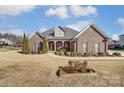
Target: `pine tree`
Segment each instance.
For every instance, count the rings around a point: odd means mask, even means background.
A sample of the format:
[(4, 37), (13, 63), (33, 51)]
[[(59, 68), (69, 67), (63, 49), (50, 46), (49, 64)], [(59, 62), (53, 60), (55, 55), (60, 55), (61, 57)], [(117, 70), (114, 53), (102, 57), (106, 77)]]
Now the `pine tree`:
[(30, 50), (28, 40), (28, 36), (26, 36), (25, 45), (26, 50), (25, 48), (25, 54), (29, 54)]
[(26, 44), (25, 40), (26, 42), (26, 35), (25, 32), (23, 36), (22, 49), (22, 53), (24, 54), (26, 49), (25, 42)]
[(42, 52), (44, 53), (48, 53), (49, 49), (48, 45), (48, 41), (45, 37), (43, 40), (43, 45)]
[(28, 35), (27, 37), (25, 33), (24, 32), (23, 38), (22, 51), (23, 54), (29, 54), (30, 51), (28, 41)]

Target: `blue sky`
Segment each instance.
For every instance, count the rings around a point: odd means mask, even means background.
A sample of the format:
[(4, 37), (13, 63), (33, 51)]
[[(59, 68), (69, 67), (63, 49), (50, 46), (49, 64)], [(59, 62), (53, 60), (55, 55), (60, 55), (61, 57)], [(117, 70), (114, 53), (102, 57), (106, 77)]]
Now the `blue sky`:
[(117, 36), (123, 33), (124, 33), (124, 12), (121, 11), (124, 10), (124, 6), (99, 6), (101, 5), (97, 6), (45, 6), (47, 5), (39, 6), (24, 6), (18, 5), (20, 6), (0, 6), (0, 32), (5, 33), (7, 32), (12, 33), (19, 35), (21, 35), (25, 32), (29, 34), (30, 36), (36, 32), (36, 31), (40, 31), (41, 32), (46, 30), (60, 25), (70, 27), (79, 31), (84, 28), (84, 27), (90, 23), (94, 23), (104, 31), (108, 34), (115, 39), (119, 39), (118, 38)]

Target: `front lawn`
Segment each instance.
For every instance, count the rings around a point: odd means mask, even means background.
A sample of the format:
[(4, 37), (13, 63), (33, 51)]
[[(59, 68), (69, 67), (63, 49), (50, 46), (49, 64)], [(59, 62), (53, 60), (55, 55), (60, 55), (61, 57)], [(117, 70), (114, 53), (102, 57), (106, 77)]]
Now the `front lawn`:
[(7, 48), (0, 48), (0, 52), (4, 52), (12, 50), (13, 49)]
[(95, 76), (77, 76), (57, 77), (56, 72), (57, 71), (59, 66), (64, 66), (68, 65), (68, 61), (67, 59), (63, 59), (55, 58), (51, 57), (46, 54), (42, 55), (23, 55), (15, 51), (7, 51), (9, 52), (1, 53), (0, 54), (0, 86), (12, 86), (10, 87), (17, 86), (23, 86), (21, 87), (28, 86), (38, 87), (43, 86), (64, 86), (64, 87), (68, 86), (72, 87), (75, 86), (79, 87), (78, 86), (86, 87), (84, 86), (98, 86), (96, 87), (109, 86), (124, 86), (124, 69), (123, 71), (124, 65), (124, 60), (106, 60), (108, 59), (102, 60), (87, 60), (90, 67), (97, 71), (99, 71), (97, 75)]
[(20, 47), (2, 47), (1, 49), (0, 47), (0, 52), (5, 52), (15, 50), (20, 50), (22, 48)]

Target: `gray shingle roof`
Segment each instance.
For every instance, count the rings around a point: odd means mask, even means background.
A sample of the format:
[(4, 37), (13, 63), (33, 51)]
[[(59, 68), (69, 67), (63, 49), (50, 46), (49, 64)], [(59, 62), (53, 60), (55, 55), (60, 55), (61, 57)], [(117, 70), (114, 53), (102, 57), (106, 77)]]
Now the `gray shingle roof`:
[(124, 36), (124, 34), (120, 34), (122, 35), (118, 35), (120, 36)]
[(72, 39), (76, 38), (85, 31), (87, 31), (85, 30), (92, 26), (93, 27), (98, 30), (100, 34), (104, 37), (108, 39), (111, 39), (109, 36), (98, 27), (94, 24), (90, 24), (87, 26), (80, 32), (77, 31), (68, 27), (59, 26), (56, 28), (62, 29), (60, 30), (64, 31), (64, 37), (56, 37), (54, 36), (54, 32), (55, 28), (53, 28), (41, 33), (38, 32), (36, 33), (42, 37), (46, 37), (47, 39), (51, 39), (55, 40), (53, 39), (57, 40), (61, 39), (65, 40), (68, 39)]
[(107, 34), (94, 24), (89, 24), (89, 25), (84, 28), (84, 29), (79, 32), (79, 34), (78, 34), (73, 38), (77, 38), (79, 36), (88, 29), (88, 28), (93, 27), (98, 30), (100, 34), (104, 37), (108, 39), (112, 39), (107, 35), (109, 34)]
[(71, 39), (79, 33), (79, 32), (73, 29), (66, 27), (59, 26), (57, 27), (64, 31), (64, 37), (55, 37), (54, 34), (54, 28), (48, 30), (42, 33), (37, 32), (40, 36), (45, 37), (48, 39)]

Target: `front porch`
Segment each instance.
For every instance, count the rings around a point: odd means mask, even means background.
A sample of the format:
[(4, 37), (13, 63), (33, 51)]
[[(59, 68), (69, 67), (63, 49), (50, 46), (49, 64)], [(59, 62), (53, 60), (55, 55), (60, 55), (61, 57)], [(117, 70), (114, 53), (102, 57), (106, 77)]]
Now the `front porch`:
[(77, 41), (61, 40), (51, 40), (48, 42), (49, 46), (49, 51), (54, 51), (52, 52), (59, 51), (64, 51), (77, 52)]

